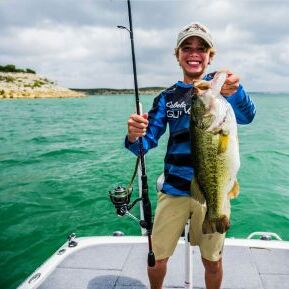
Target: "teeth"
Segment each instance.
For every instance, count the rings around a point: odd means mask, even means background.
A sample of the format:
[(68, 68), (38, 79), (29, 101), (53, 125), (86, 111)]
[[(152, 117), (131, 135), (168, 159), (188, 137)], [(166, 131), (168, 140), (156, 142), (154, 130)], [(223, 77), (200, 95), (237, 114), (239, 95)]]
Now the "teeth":
[(188, 64), (192, 65), (196, 65), (200, 63), (199, 61), (189, 61)]

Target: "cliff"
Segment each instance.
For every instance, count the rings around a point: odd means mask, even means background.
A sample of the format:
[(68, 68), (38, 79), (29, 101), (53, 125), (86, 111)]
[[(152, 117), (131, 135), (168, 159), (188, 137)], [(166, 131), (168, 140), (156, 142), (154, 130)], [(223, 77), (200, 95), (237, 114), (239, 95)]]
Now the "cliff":
[(85, 93), (79, 91), (75, 91), (55, 85), (53, 82), (36, 74), (31, 73), (13, 72), (0, 72), (0, 99), (31, 98), (56, 98), (77, 97), (81, 97), (85, 96)]

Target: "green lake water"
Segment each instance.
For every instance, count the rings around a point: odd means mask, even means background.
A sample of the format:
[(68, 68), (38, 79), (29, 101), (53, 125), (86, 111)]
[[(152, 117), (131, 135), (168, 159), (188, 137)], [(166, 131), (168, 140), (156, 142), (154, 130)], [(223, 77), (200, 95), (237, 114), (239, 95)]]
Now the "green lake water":
[[(113, 207), (108, 199), (108, 191), (116, 184), (127, 184), (134, 170), (135, 158), (129, 151), (124, 149), (123, 140), (126, 133), (128, 115), (135, 110), (134, 97), (130, 94), (116, 96), (93, 96), (85, 98), (68, 99), (16, 100), (0, 100), (0, 289), (14, 289), (45, 260), (63, 244), (70, 233), (75, 232), (77, 236), (110, 235), (117, 230), (121, 230), (127, 235), (140, 235), (140, 229), (133, 220), (116, 216)], [(239, 133), (241, 157), (241, 167), (238, 177), (241, 189), (240, 197), (232, 202), (232, 225), (227, 237), (246, 238), (252, 231), (269, 231), (278, 233), (282, 239), (289, 240), (289, 129), (289, 94), (252, 93), (251, 95), (257, 107), (257, 113), (253, 123), (246, 126), (239, 126)], [(167, 136), (163, 136), (158, 147), (146, 155), (146, 162), (150, 193), (153, 209), (156, 204), (155, 181), (158, 175), (162, 172)], [(149, 110), (154, 96), (140, 96), (145, 111)], [(134, 208), (132, 212), (138, 216), (138, 208)], [(134, 198), (137, 194), (137, 184), (135, 184)]]

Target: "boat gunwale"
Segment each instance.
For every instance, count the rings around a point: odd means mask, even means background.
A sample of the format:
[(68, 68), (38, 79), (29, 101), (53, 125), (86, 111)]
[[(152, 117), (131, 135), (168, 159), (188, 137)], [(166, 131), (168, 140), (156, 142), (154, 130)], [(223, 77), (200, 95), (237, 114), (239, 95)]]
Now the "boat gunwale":
[[(85, 248), (97, 245), (122, 244), (140, 244), (147, 243), (147, 236), (95, 236), (93, 237), (82, 237), (76, 238), (77, 244), (75, 247), (70, 247), (68, 242), (64, 243), (58, 250), (41, 265), (22, 283), (16, 288), (21, 289), (34, 289), (39, 287), (60, 263), (66, 258), (73, 253)], [(226, 238), (225, 241), (225, 247), (230, 246), (236, 246), (253, 248), (262, 249), (280, 249), (289, 250), (289, 241), (248, 239)], [(184, 238), (181, 238), (177, 244), (185, 244)]]

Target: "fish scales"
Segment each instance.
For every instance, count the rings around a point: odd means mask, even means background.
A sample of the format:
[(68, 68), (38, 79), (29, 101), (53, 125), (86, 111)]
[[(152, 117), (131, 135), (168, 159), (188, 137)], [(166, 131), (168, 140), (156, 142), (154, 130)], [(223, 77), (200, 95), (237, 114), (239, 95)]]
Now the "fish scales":
[[(218, 147), (219, 139), (218, 135), (213, 135), (210, 133), (201, 133), (198, 131), (196, 129), (192, 135), (195, 145), (193, 145), (192, 150), (198, 154), (198, 161), (194, 165), (199, 174), (198, 179), (198, 183), (202, 192), (204, 192), (208, 207), (214, 207), (214, 210), (210, 210), (211, 218), (216, 217), (216, 213), (221, 211), (222, 198), (217, 198), (218, 193), (222, 188), (223, 183), (222, 178), (223, 174), (222, 173), (224, 170), (223, 161), (218, 154)], [(203, 148), (205, 149), (198, 149)]]
[[(209, 82), (203, 81), (196, 84), (192, 97), (190, 130), (193, 166), (195, 171), (195, 177), (192, 181), (191, 189), (193, 197), (202, 203), (206, 202), (207, 208), (207, 213), (202, 228), (204, 233), (211, 233), (216, 232), (223, 233), (227, 231), (230, 225), (228, 208), (230, 207), (228, 194), (237, 186), (236, 176), (240, 165), (239, 156), (239, 151), (237, 137), (237, 128), (235, 116), (231, 106), (219, 93), (221, 87), (226, 77), (223, 72), (215, 74), (213, 81)], [(235, 196), (239, 192), (234, 189)]]

